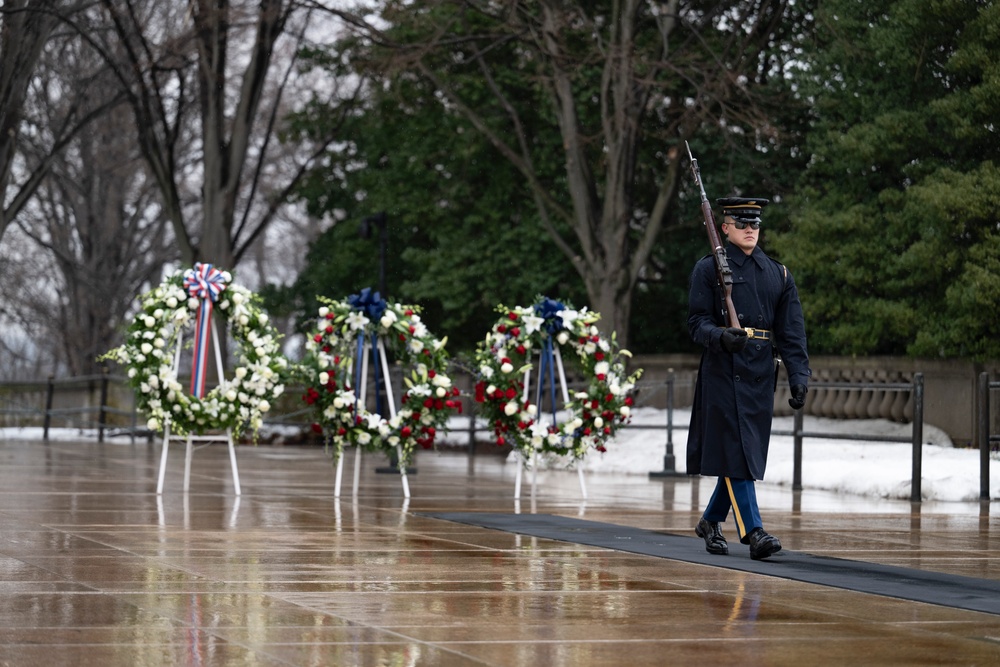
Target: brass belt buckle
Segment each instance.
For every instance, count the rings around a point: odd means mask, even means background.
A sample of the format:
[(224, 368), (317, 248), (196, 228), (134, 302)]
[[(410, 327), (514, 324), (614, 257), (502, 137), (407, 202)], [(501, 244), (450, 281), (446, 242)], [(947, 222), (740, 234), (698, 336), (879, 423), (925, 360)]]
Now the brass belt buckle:
[(756, 335), (756, 331), (755, 328), (751, 327), (745, 327), (744, 329), (746, 332), (749, 339), (754, 339)]

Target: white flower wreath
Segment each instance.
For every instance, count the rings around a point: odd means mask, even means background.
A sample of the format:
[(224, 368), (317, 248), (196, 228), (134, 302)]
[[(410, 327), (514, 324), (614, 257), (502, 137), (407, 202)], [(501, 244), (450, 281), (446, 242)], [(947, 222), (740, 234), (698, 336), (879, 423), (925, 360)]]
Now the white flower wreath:
[[(578, 310), (548, 298), (541, 298), (535, 306), (508, 308), (500, 304), (497, 309), (502, 315), (478, 349), (476, 356), (479, 380), (475, 388), (475, 399), (480, 406), (479, 413), (488, 421), (499, 447), (509, 443), (527, 459), (536, 450), (582, 459), (591, 449), (604, 453), (606, 443), (621, 426), (629, 422), (633, 403), (632, 392), (642, 369), (627, 376), (622, 358), (632, 356), (628, 351), (617, 347), (614, 336), (609, 340), (601, 336), (596, 326), (601, 314), (585, 309)], [(546, 345), (572, 349), (587, 383), (585, 390), (569, 391), (570, 401), (564, 406), (569, 416), (560, 424), (543, 424), (536, 405), (524, 397), (524, 372), (531, 367), (532, 350), (544, 351)], [(550, 368), (554, 382), (555, 370)]]
[(140, 308), (127, 331), (124, 344), (102, 356), (126, 366), (130, 385), (136, 390), (137, 407), (148, 415), (147, 427), (157, 432), (168, 426), (177, 434), (201, 434), (210, 430), (233, 429), (235, 436), (248, 427), (254, 435), (262, 424), (263, 416), (284, 390), (283, 381), (289, 363), (280, 352), (279, 335), (261, 308), (258, 295), (232, 282), (229, 272), (219, 272), (218, 298), (213, 307), (225, 317), (231, 337), (237, 344), (238, 363), (232, 379), (222, 379), (218, 385), (201, 398), (187, 390), (178, 382), (173, 353), (184, 331), (191, 327), (201, 306), (201, 299), (190, 296), (184, 287), (184, 279), (194, 271), (176, 272), (153, 290), (139, 297)]
[[(437, 339), (422, 322), (418, 306), (387, 302), (366, 288), (345, 302), (322, 297), (316, 327), (306, 343), (306, 355), (300, 368), (307, 389), (302, 399), (318, 413), (314, 429), (325, 434), (328, 443), (332, 444), (334, 460), (339, 458), (345, 445), (353, 445), (375, 451), (382, 450), (391, 455), (400, 447), (403, 466), (408, 463), (417, 447), (431, 449), (439, 431), (446, 426), (448, 417), (462, 408), (458, 392), (447, 373), (448, 356), (445, 350), (447, 339)], [(355, 393), (359, 385), (357, 351), (360, 338), (367, 346), (373, 337), (381, 337), (398, 362), (410, 368), (409, 374), (404, 376), (405, 389), (400, 410), (391, 418), (366, 409)]]

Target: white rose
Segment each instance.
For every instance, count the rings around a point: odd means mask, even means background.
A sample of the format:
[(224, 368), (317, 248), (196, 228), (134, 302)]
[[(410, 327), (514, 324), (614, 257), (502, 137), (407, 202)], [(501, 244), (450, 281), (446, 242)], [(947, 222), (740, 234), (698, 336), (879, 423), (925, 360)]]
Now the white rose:
[(569, 334), (565, 331), (561, 331), (557, 336), (557, 340), (560, 345), (565, 345), (569, 339)]
[(177, 299), (174, 297), (169, 297), (166, 301), (167, 308), (174, 309), (177, 307), (178, 303)]
[(258, 404), (258, 410), (263, 413), (268, 411), (271, 407), (268, 401), (262, 399)]
[(319, 313), (320, 318), (326, 318), (326, 317), (329, 313), (329, 308), (324, 306), (319, 308), (318, 315)]
[(259, 323), (262, 325), (266, 325), (269, 319), (267, 314), (265, 313), (259, 313), (257, 318)]
[(192, 297), (187, 300), (187, 304), (189, 309), (193, 310), (198, 308), (200, 304), (198, 299)]
[(145, 326), (149, 328), (153, 328), (156, 324), (156, 320), (153, 316), (147, 315), (144, 319)]
[(446, 397), (448, 393), (446, 389), (442, 387), (438, 387), (435, 393), (437, 397), (442, 398)]
[(155, 418), (150, 418), (147, 422), (147, 427), (151, 430), (155, 431), (159, 430), (160, 426), (159, 421)]
[(630, 407), (626, 405), (624, 405), (620, 407), (619, 412), (623, 417), (628, 417), (630, 414)]
[(235, 372), (235, 374), (237, 378), (242, 380), (247, 374), (247, 369), (243, 367), (238, 367)]
[(504, 413), (508, 416), (512, 416), (516, 414), (519, 410), (518, 404), (512, 401), (505, 404), (504, 409)]
[(513, 364), (506, 362), (501, 365), (500, 369), (503, 373), (507, 374), (511, 373), (514, 369)]
[(239, 322), (241, 326), (247, 326), (249, 323), (249, 317), (246, 315), (241, 315), (239, 318)]
[(231, 402), (235, 401), (237, 398), (237, 393), (235, 390), (231, 389), (226, 393), (226, 399)]
[(234, 292), (231, 297), (234, 304), (239, 305), (244, 301), (244, 297), (242, 293), (238, 292)]
[(147, 355), (151, 353), (153, 349), (152, 345), (148, 343), (144, 342), (140, 347), (142, 353)]
[(604, 424), (604, 420), (600, 417), (596, 417), (594, 421), (594, 426), (598, 428), (602, 428)]
[(329, 383), (329, 373), (324, 371), (319, 374), (319, 381), (321, 385), (325, 385)]

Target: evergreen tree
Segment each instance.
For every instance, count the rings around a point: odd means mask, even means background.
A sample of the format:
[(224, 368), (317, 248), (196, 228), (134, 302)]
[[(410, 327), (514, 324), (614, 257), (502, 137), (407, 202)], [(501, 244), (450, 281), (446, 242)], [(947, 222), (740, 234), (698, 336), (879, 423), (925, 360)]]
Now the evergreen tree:
[(775, 239), (778, 250), (794, 269), (806, 313), (812, 352), (831, 354), (905, 354), (917, 356), (1000, 358), (1000, 344), (994, 334), (1000, 324), (1000, 240), (997, 212), (1000, 208), (1000, 174), (994, 161), (1000, 147), (994, 105), (1000, 94), (1000, 5), (962, 0), (830, 0), (817, 13), (819, 42), (807, 58), (808, 68), (800, 79), (802, 93), (814, 102), (814, 121), (807, 149), (812, 158), (795, 195), (792, 231)]

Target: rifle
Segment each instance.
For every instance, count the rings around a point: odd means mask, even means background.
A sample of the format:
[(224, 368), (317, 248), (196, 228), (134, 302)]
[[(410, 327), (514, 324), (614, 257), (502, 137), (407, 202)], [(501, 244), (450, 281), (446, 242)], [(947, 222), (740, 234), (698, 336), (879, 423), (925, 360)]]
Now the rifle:
[(723, 315), (730, 327), (742, 329), (732, 299), (733, 278), (726, 254), (722, 244), (710, 203), (708, 201), (701, 178), (697, 161), (693, 156), (687, 141), (685, 141), (691, 164), (692, 173), (700, 192), (701, 206), (704, 222), (715, 261), (717, 278), (723, 293)]

